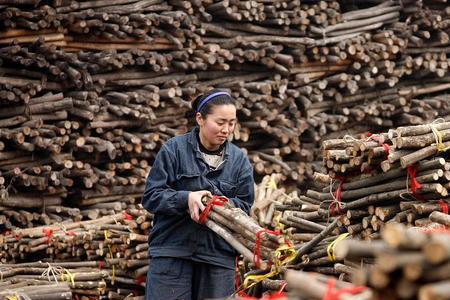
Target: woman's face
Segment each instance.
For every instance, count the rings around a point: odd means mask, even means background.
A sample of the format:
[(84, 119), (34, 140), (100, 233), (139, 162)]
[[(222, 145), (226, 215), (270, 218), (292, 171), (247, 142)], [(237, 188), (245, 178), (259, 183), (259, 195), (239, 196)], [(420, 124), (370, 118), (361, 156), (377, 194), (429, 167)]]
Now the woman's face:
[(213, 151), (218, 149), (227, 139), (233, 131), (236, 123), (236, 107), (230, 103), (225, 105), (217, 105), (213, 106), (210, 114), (208, 114), (204, 119), (199, 112), (196, 115), (196, 120), (199, 126), (200, 130), (200, 139), (204, 147), (208, 149)]

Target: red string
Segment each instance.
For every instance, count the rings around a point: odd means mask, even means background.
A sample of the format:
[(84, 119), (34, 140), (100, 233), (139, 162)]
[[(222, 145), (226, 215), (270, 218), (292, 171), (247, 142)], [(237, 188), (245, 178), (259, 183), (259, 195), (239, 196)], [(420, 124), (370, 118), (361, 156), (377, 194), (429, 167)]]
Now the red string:
[(381, 136), (375, 136), (370, 132), (368, 132), (367, 135), (370, 139), (378, 143), (379, 145), (379, 146), (383, 147), (384, 151), (387, 157), (387, 155), (389, 155), (390, 150), (390, 146), (388, 144), (384, 143), (381, 142), (380, 137)]
[(104, 262), (102, 261), (98, 261), (98, 269), (101, 271), (104, 265)]
[(339, 176), (337, 178), (340, 182), (338, 187), (334, 193), (333, 192), (334, 197), (337, 201), (337, 203), (333, 202), (330, 206), (329, 212), (330, 210), (330, 215), (333, 216), (335, 215), (335, 207), (336, 209), (336, 213), (339, 214), (341, 213), (341, 198), (342, 188), (344, 181), (344, 177)]
[(44, 228), (42, 231), (45, 237), (46, 235), (47, 239), (47, 243), (50, 243), (50, 240), (53, 234), (53, 230), (48, 228)]
[(440, 204), (441, 210), (442, 212), (446, 214), (449, 214), (449, 207), (447, 203), (441, 199), (441, 200), (438, 201), (439, 206)]
[(261, 229), (256, 233), (255, 244), (253, 250), (253, 262), (257, 269), (258, 268), (259, 270), (260, 266), (260, 256), (261, 238), (261, 234), (263, 233), (267, 233), (277, 235), (281, 234), (280, 233), (279, 231), (275, 231), (267, 229)]
[(380, 145), (383, 147), (383, 148), (386, 155), (387, 156), (389, 155), (390, 151), (390, 146), (388, 144), (384, 143)]
[(331, 279), (329, 279), (327, 283), (327, 289), (322, 299), (323, 300), (339, 300), (341, 295), (348, 294), (355, 295), (360, 293), (366, 289), (366, 287), (364, 286), (357, 286), (340, 289), (339, 290), (334, 288), (335, 284), (335, 280)]
[(204, 224), (211, 210), (213, 205), (219, 206), (223, 206), (225, 204), (224, 203), (228, 202), (228, 198), (227, 198), (223, 196), (213, 196), (209, 202), (206, 207), (202, 212), (199, 219), (199, 224)]
[(420, 196), (416, 193), (418, 189), (422, 188), (421, 187), (421, 184), (417, 181), (416, 176), (417, 169), (417, 165), (413, 165), (406, 167), (406, 169), (410, 178), (410, 185), (412, 193), (415, 197), (420, 198)]
[(140, 276), (136, 278), (135, 281), (136, 284), (141, 285), (141, 284), (146, 282), (146, 277), (144, 276)]
[(77, 234), (73, 231), (68, 231), (64, 233), (68, 236), (74, 236)]
[(132, 221), (133, 219), (133, 217), (125, 211), (123, 212), (124, 218), (125, 220)]

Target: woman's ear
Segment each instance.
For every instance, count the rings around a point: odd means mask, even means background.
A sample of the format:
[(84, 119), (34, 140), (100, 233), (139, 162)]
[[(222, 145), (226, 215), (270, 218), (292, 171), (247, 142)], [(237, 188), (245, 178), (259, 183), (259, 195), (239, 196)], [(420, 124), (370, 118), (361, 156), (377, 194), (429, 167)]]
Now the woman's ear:
[(204, 120), (201, 114), (202, 113), (196, 112), (195, 118), (197, 123), (199, 126), (203, 126)]

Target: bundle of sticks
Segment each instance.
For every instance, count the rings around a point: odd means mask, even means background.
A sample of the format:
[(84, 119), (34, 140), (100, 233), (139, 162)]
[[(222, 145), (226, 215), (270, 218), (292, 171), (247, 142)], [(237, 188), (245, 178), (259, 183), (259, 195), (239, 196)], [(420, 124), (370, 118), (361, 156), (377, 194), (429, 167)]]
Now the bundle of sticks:
[(29, 281), (24, 281), (20, 282), (13, 280), (2, 280), (1, 286), (2, 290), (0, 293), (0, 299), (4, 300), (11, 299), (29, 299), (33, 300), (42, 299), (68, 300), (72, 299), (72, 293), (67, 283), (52, 284), (46, 283), (39, 284), (35, 282)]
[(449, 170), (450, 166), (443, 155), (447, 141), (445, 128), (450, 125), (446, 122), (414, 126), (399, 127), (388, 132), (366, 138), (358, 139), (351, 137), (341, 139), (327, 140), (323, 142), (324, 163), (329, 170), (328, 174), (317, 174), (316, 178), (328, 185), (320, 191), (308, 190), (304, 199), (316, 201), (320, 206), (318, 213), (323, 216), (332, 214), (345, 215), (339, 222), (350, 234), (364, 238), (375, 238), (381, 227), (390, 222), (400, 222), (418, 226), (429, 224), (428, 216), (434, 211), (448, 212), (448, 191), (450, 175)]
[[(283, 275), (286, 280), (273, 280), (267, 279), (262, 282), (262, 287), (265, 291), (262, 293), (262, 297), (256, 299), (270, 300), (271, 299), (284, 299), (288, 300), (301, 299), (311, 300), (328, 299), (358, 299), (365, 300), (373, 299), (373, 295), (372, 290), (364, 286), (358, 286), (351, 283), (337, 280), (333, 277), (313, 272), (308, 272), (292, 270), (287, 270)], [(244, 297), (250, 297), (254, 294), (248, 293), (245, 296), (241, 294), (233, 298), (230, 297), (226, 299), (241, 299)]]
[[(233, 135), (240, 146), (247, 148), (258, 176), (281, 171), (287, 180), (292, 180), (304, 188), (320, 166), (317, 162), (319, 141), (329, 134), (355, 128), (356, 123), (368, 124), (357, 130), (421, 122), (432, 112), (410, 100), (412, 96), (445, 89), (446, 66), (440, 54), (438, 72), (433, 73), (436, 58), (427, 55), (425, 63), (419, 63), (416, 53), (404, 58), (398, 55), (408, 47), (412, 34), (435, 30), (444, 38), (439, 25), (446, 20), (444, 12), (435, 11), (441, 17), (422, 23), (413, 15), (415, 28), (410, 28), (408, 22), (399, 22), (399, 13), (407, 16), (422, 9), (406, 10), (397, 1), (388, 1), (369, 9), (352, 7), (338, 1), (311, 3), (292, 2), (288, 4), (226, 1), (199, 3), (152, 1), (128, 1), (124, 3), (54, 2), (53, 7), (10, 1), (24, 8), (2, 7), (3, 23), (9, 30), (1, 35), (8, 44), (15, 40), (15, 44), (2, 48), (0, 54), (4, 64), (1, 82), (5, 89), (0, 95), (6, 101), (28, 103), (38, 92), (64, 90), (65, 107), (55, 111), (59, 121), (69, 119), (80, 122), (78, 131), (70, 127), (69, 142), (65, 134), (47, 132), (44, 137), (17, 143), (27, 151), (33, 148), (56, 152), (65, 147), (75, 148), (82, 157), (99, 152), (111, 159), (133, 153), (132, 158), (151, 160), (163, 140), (186, 131), (187, 100), (210, 87), (228, 88), (238, 102), (240, 124)], [(142, 176), (124, 175), (114, 182), (142, 181)], [(410, 75), (414, 70), (420, 78), (399, 86), (404, 75)], [(5, 123), (16, 127), (26, 116), (14, 116)], [(95, 174), (85, 181), (88, 186), (98, 183)], [(424, 88), (420, 85), (423, 73), (430, 85)], [(41, 188), (46, 177), (34, 180)], [(89, 52), (67, 52), (85, 47)], [(424, 74), (422, 66), (428, 66), (431, 72)], [(66, 44), (58, 44), (62, 35)], [(379, 86), (388, 88), (379, 94)], [(261, 143), (269, 137), (271, 143)], [(138, 166), (131, 158), (127, 161)]]
[[(143, 207), (136, 209), (129, 209), (123, 212), (87, 221), (58, 223), (53, 225), (14, 230), (2, 236), (1, 258), (3, 263), (1, 269), (4, 278), (8, 277), (14, 283), (18, 283), (38, 281), (68, 281), (73, 293), (78, 295), (122, 295), (118, 298), (131, 294), (137, 295), (142, 293), (146, 275), (149, 267), (148, 250), (148, 237), (152, 216), (145, 212)], [(42, 262), (32, 262), (39, 258)], [(79, 285), (78, 280), (82, 281)]]
[(204, 223), (209, 228), (225, 240), (243, 256), (244, 260), (251, 264), (254, 268), (266, 271), (270, 270), (270, 265), (275, 265), (277, 268), (285, 264), (293, 258), (294, 251), (293, 246), (289, 240), (278, 231), (269, 230), (262, 227), (253, 219), (240, 209), (233, 206), (226, 197), (214, 196), (210, 199), (204, 199), (206, 207), (200, 219), (200, 223)]
[(447, 229), (407, 228), (401, 224), (393, 223), (387, 225), (383, 228), (380, 241), (367, 242), (350, 239), (341, 242), (336, 248), (336, 255), (342, 259), (358, 262), (369, 257), (374, 257), (374, 265), (365, 265), (361, 268), (355, 268), (352, 277), (353, 284), (366, 285), (372, 288), (374, 293), (373, 299), (386, 299), (386, 297), (393, 299), (445, 299), (450, 294), (449, 275), (450, 257), (448, 252), (450, 241)]

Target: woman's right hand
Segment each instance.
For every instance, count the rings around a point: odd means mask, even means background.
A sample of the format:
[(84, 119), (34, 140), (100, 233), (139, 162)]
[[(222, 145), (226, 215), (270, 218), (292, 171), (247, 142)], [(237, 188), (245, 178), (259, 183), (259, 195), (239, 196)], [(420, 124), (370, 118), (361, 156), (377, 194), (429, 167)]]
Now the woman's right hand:
[(201, 212), (205, 209), (205, 207), (201, 200), (204, 196), (207, 196), (212, 197), (212, 194), (208, 191), (204, 190), (200, 190), (202, 191), (190, 192), (188, 198), (188, 203), (189, 211), (191, 219), (198, 223)]

